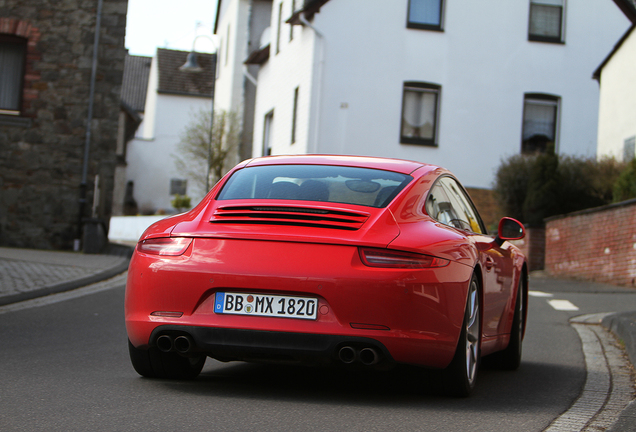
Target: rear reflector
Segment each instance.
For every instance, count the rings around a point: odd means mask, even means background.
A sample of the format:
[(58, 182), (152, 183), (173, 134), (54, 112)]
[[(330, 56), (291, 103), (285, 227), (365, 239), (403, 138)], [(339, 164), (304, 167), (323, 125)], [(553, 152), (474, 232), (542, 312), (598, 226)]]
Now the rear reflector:
[(359, 248), (360, 258), (364, 264), (371, 267), (390, 268), (436, 268), (443, 267), (449, 264), (449, 260), (426, 255), (407, 252), (383, 249), (367, 248)]
[(183, 316), (183, 312), (162, 311), (156, 311), (149, 314), (152, 316), (164, 317), (173, 318), (180, 318)]
[(166, 238), (148, 239), (138, 243), (137, 247), (138, 251), (145, 253), (166, 256), (178, 256), (183, 254), (187, 249), (193, 240), (190, 238), (176, 237), (178, 238)]

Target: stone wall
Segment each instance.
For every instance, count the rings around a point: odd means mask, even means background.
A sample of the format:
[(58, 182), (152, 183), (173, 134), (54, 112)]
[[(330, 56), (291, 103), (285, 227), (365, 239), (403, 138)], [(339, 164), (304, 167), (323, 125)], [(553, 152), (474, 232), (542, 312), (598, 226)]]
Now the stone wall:
[[(52, 249), (70, 249), (79, 232), (80, 208), (79, 200), (82, 177), (91, 70), (98, 0), (0, 0), (0, 35), (17, 36), (27, 39), (26, 67), (19, 115), (0, 115), (0, 245)], [(125, 53), (124, 43), (127, 7), (127, 0), (103, 0), (99, 50), (87, 182), (87, 203), (82, 217), (91, 216), (95, 176), (99, 175), (99, 200), (96, 212), (99, 218), (108, 221), (111, 212), (112, 194), (121, 86)]]
[(636, 286), (636, 200), (630, 200), (625, 202), (583, 211), (548, 219), (546, 227), (546, 270), (553, 275), (605, 282), (619, 285)]

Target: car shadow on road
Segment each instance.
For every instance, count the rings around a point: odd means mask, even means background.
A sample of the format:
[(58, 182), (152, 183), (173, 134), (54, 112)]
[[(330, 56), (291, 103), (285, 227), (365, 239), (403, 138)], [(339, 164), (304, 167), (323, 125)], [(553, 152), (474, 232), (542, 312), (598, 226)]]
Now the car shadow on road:
[(156, 385), (175, 391), (203, 397), (210, 396), (214, 397), (288, 401), (323, 404), (409, 407), (423, 404), (456, 407), (463, 406), (467, 409), (507, 412), (532, 411), (543, 412), (546, 407), (556, 410), (569, 407), (584, 384), (585, 371), (573, 366), (524, 362), (517, 371), (502, 371), (486, 366), (481, 370), (476, 389), (471, 397), (464, 399), (457, 399), (445, 396), (441, 371), (402, 366), (387, 371), (365, 370), (334, 367), (308, 367), (302, 366), (241, 363), (222, 363), (208, 359), (202, 374), (194, 381), (179, 381), (155, 380)]

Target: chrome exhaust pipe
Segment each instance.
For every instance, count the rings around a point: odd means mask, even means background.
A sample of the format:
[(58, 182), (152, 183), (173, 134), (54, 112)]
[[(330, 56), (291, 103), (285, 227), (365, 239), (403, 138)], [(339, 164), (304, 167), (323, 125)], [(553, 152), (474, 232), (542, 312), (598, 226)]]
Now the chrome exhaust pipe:
[(173, 346), (173, 342), (171, 337), (167, 335), (162, 335), (157, 338), (156, 345), (159, 350), (163, 352), (168, 352), (172, 350)]
[(372, 348), (365, 348), (360, 351), (359, 356), (360, 360), (364, 365), (369, 366), (377, 364), (380, 360), (380, 356), (376, 349)]
[(339, 360), (346, 364), (350, 364), (356, 361), (357, 357), (357, 353), (355, 349), (349, 346), (343, 346), (339, 351)]
[(184, 354), (190, 351), (192, 347), (192, 343), (189, 337), (185, 336), (178, 336), (174, 341), (174, 347), (176, 351), (182, 354)]

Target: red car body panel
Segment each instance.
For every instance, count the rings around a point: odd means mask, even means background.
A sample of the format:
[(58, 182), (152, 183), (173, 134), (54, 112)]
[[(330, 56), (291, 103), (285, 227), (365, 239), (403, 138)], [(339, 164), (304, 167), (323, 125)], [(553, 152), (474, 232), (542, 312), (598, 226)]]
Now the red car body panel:
[[(518, 287), (524, 272), (525, 258), (517, 248), (506, 242), (499, 247), (491, 236), (468, 233), (433, 220), (424, 210), (425, 197), (436, 179), (451, 173), (438, 167), (407, 161), (345, 156), (286, 156), (256, 159), (239, 164), (217, 184), (197, 207), (185, 214), (165, 219), (148, 228), (139, 241), (168, 237), (185, 237), (194, 239), (182, 256), (162, 256), (146, 253), (137, 248), (130, 263), (125, 300), (126, 327), (130, 341), (137, 349), (152, 346), (153, 332), (160, 328), (204, 328), (328, 335), (341, 338), (365, 338), (383, 345), (391, 361), (443, 369), (449, 364), (455, 352), (464, 317), (468, 286), (473, 273), (478, 273), (482, 287), (483, 355), (505, 348), (508, 343)], [(411, 175), (414, 179), (384, 208), (335, 203), (277, 200), (217, 200), (218, 193), (235, 171), (248, 167), (276, 164), (338, 165), (379, 169)], [(317, 320), (220, 314), (214, 313), (214, 296), (218, 292), (278, 294), (318, 298)], [(345, 230), (322, 226), (279, 225), (271, 223), (220, 223), (226, 213), (242, 221), (260, 217), (245, 210), (247, 206), (298, 208), (336, 211), (358, 221), (357, 230)], [(435, 268), (379, 268), (366, 266), (361, 260), (359, 246), (419, 253), (447, 260), (447, 265)]]

